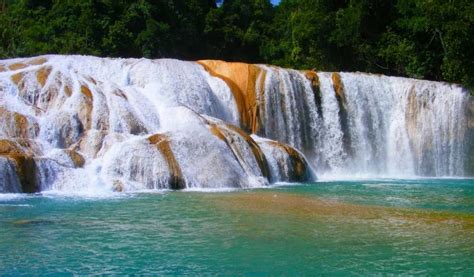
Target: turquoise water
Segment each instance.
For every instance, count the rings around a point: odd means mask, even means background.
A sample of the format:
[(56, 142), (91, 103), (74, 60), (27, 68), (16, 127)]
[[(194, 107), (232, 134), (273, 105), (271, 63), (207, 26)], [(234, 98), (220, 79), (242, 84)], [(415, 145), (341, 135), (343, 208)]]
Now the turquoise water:
[(114, 194), (103, 197), (86, 197), (49, 194), (24, 196), (18, 195), (0, 195), (0, 275), (73, 273), (88, 274), (138, 273), (169, 274), (264, 274), (285, 275), (308, 274), (440, 274), (474, 275), (474, 179), (337, 181), (277, 187), (266, 189), (219, 192), (172, 192), (125, 194)]

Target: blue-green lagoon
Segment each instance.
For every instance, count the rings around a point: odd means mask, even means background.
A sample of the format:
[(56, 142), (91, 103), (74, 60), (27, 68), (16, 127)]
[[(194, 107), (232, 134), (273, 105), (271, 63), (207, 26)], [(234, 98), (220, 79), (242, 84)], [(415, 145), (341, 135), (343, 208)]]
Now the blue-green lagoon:
[(274, 275), (353, 274), (371, 274), (474, 275), (474, 179), (433, 179), (399, 180), (383, 179), (352, 181), (321, 181), (316, 183), (278, 186), (265, 189), (222, 191), (164, 191), (137, 193), (115, 193), (99, 196), (70, 195), (47, 193), (30, 195), (18, 194), (0, 194), (0, 275), (71, 274), (124, 274), (129, 273), (170, 275), (193, 274), (270, 274)]

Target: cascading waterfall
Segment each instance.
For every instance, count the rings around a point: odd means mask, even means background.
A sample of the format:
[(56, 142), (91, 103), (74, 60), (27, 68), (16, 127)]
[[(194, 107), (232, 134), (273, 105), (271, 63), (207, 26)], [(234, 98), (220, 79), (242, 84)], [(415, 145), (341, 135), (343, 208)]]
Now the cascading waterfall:
[(349, 135), (351, 139), (350, 149), (353, 154), (349, 166), (360, 172), (371, 172), (375, 174), (385, 174), (395, 176), (412, 175), (435, 176), (466, 176), (467, 147), (472, 147), (472, 141), (469, 134), (468, 118), (473, 115), (466, 115), (469, 94), (459, 86), (441, 83), (400, 78), (380, 76), (342, 73), (341, 77), (344, 83), (347, 100), (347, 113), (349, 117)]
[[(314, 176), (303, 155), (295, 155), (292, 147), (275, 142), (271, 147), (284, 149), (277, 158), (266, 157), (258, 142), (243, 130), (239, 129), (241, 112), (238, 108), (235, 96), (225, 81), (210, 74), (198, 63), (174, 60), (120, 59), (106, 59), (76, 56), (47, 56), (38, 58), (8, 60), (0, 62), (0, 161), (3, 166), (0, 175), (0, 192), (34, 192), (47, 190), (99, 192), (104, 191), (126, 191), (160, 189), (241, 187), (254, 187), (267, 185), (270, 181), (309, 181)], [(283, 178), (271, 178), (267, 162), (268, 158), (278, 165), (291, 161)]]
[(32, 192), (48, 190), (73, 191), (124, 191), (162, 189), (239, 187), (259, 187), (274, 182), (301, 182), (313, 180), (316, 175), (325, 177), (376, 176), (465, 176), (471, 174), (470, 156), (473, 152), (474, 106), (472, 97), (459, 85), (356, 73), (331, 73), (285, 69), (272, 66), (214, 61), (187, 62), (175, 60), (111, 59), (77, 56), (52, 56), (0, 61), (0, 192)]
[[(302, 77), (305, 73), (267, 67), (273, 73), (267, 73), (266, 93), (265, 112), (262, 117), (264, 129), (260, 135), (283, 141), (299, 149), (303, 149), (319, 175), (333, 178), (361, 176), (367, 177), (380, 176), (400, 177), (425, 176), (467, 176), (470, 172), (468, 161), (473, 146), (472, 133), (473, 123), (472, 98), (461, 86), (444, 83), (357, 73), (317, 73), (318, 84), (314, 88), (293, 83), (298, 82), (310, 83)], [(304, 99), (305, 105), (290, 107), (294, 98)], [(302, 145), (301, 141), (309, 132), (312, 139), (309, 145)], [(320, 104), (316, 96), (316, 104), (308, 95), (314, 92), (320, 96)], [(292, 74), (300, 74), (299, 78), (287, 77)], [(307, 118), (311, 118), (309, 124), (303, 127)], [(276, 117), (278, 122), (272, 122)], [(288, 79), (292, 80), (288, 86)]]

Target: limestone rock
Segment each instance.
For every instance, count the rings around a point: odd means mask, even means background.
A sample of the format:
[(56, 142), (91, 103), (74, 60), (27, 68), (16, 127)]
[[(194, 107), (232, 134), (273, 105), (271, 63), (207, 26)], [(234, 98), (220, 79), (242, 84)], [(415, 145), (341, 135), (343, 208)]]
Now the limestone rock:
[(19, 113), (10, 111), (5, 108), (0, 107), (0, 135), (3, 133), (4, 136), (12, 138), (20, 138), (27, 139), (36, 137), (39, 130), (38, 123), (34, 122), (25, 116)]
[(263, 91), (263, 89), (265, 78), (265, 71), (256, 65), (236, 62), (228, 62), (213, 60), (202, 60), (197, 62), (202, 65), (211, 75), (218, 77), (225, 81), (232, 91), (237, 104), (240, 115), (241, 123), (242, 127), (252, 133), (257, 133), (261, 124), (260, 117), (259, 104), (257, 100), (257, 90)]
[(182, 174), (180, 166), (177, 161), (171, 148), (169, 143), (169, 139), (164, 135), (160, 134), (156, 134), (148, 137), (150, 144), (155, 145), (165, 159), (170, 175), (168, 180), (170, 188), (175, 189), (182, 189), (186, 187), (185, 181)]
[[(9, 160), (14, 172), (15, 172), (21, 186), (21, 192), (31, 193), (39, 191), (39, 185), (37, 181), (36, 174), (37, 169), (35, 160), (33, 156), (26, 152), (16, 143), (10, 140), (2, 139), (0, 141), (0, 157), (2, 157)], [(12, 174), (7, 172), (2, 172), (2, 174)]]
[(270, 169), (272, 182), (305, 182), (314, 180), (314, 174), (311, 168), (307, 162), (303, 154), (298, 151), (294, 148), (286, 144), (276, 141), (266, 139), (256, 138), (257, 143), (260, 145), (270, 166)]
[(66, 167), (75, 168), (79, 168), (84, 166), (85, 162), (85, 160), (83, 156), (79, 153), (73, 150), (67, 149), (59, 149), (52, 151), (52, 153), (49, 153), (48, 158), (49, 158)]

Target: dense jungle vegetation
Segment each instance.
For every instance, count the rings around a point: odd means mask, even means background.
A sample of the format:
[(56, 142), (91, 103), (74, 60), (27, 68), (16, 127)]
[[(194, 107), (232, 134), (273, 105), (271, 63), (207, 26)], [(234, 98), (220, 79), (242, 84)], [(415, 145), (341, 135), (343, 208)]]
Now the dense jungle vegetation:
[(312, 68), (329, 71), (362, 71), (461, 83), (472, 89), (474, 85), (474, 1), (470, 0), (282, 0), (279, 5), (273, 6), (269, 0), (134, 0), (130, 1), (118, 0), (0, 0), (0, 58), (37, 55), (50, 53), (65, 54), (83, 54), (116, 57), (176, 58), (189, 60), (204, 59), (218, 59), (259, 63), (266, 63), (295, 68)]

